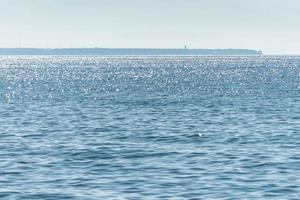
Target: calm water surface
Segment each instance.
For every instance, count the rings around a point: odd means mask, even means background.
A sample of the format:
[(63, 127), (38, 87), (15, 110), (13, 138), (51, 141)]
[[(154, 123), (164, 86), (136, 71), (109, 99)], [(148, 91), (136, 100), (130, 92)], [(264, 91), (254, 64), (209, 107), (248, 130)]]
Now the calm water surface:
[(35, 57), (25, 56), (23, 57), (0, 57), (0, 199), (7, 199), (183, 199), (300, 199), (300, 57)]

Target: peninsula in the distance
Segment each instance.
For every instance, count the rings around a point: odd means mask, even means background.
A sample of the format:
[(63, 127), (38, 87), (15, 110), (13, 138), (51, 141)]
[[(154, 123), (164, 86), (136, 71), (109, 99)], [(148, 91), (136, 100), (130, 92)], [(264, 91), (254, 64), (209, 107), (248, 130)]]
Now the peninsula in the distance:
[(194, 56), (201, 55), (262, 55), (262, 51), (247, 49), (190, 49), (186, 48), (178, 49), (164, 48), (166, 49), (144, 48), (52, 48), (54, 49), (48, 48), (0, 48), (0, 55), (94, 55), (111, 56), (116, 55), (114, 56), (123, 55), (196, 55)]

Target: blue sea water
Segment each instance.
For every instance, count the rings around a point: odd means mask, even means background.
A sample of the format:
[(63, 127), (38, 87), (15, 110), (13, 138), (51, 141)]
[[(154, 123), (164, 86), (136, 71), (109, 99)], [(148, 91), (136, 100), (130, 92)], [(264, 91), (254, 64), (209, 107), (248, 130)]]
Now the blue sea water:
[(85, 56), (66, 57), (2, 56), (0, 63), (0, 199), (7, 199), (185, 199), (300, 199), (300, 57), (277, 56), (219, 57), (101, 57)]

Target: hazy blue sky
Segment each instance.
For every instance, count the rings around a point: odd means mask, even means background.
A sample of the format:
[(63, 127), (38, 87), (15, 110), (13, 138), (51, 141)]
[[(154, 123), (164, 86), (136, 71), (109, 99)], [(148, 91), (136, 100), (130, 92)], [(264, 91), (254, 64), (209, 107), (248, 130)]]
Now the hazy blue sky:
[(0, 47), (112, 47), (137, 47), (180, 48), (186, 45), (191, 48), (249, 48), (260, 49), (269, 54), (300, 54), (300, 0), (0, 0)]

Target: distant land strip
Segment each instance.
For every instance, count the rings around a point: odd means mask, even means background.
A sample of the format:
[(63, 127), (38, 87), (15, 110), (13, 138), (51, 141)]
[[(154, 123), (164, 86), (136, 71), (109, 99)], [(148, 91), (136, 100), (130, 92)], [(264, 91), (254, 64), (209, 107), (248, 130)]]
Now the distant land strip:
[(262, 51), (247, 49), (190, 49), (186, 48), (178, 49), (166, 49), (144, 48), (52, 48), (54, 49), (48, 48), (0, 48), (0, 55), (100, 55), (105, 56), (138, 55), (166, 55), (164, 56), (171, 55), (169, 56), (176, 55), (195, 55), (193, 56), (200, 55), (262, 55)]

